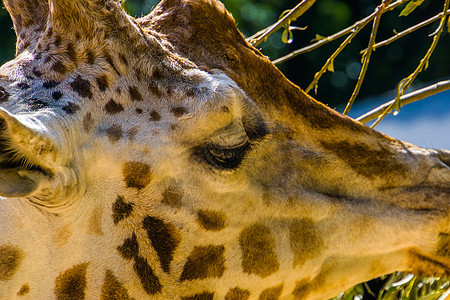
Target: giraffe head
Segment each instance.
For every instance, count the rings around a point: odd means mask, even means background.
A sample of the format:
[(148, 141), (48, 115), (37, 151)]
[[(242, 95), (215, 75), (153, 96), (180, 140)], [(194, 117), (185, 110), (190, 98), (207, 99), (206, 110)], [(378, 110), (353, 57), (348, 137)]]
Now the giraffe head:
[(114, 0), (3, 0), (13, 20), (18, 39), (16, 58), (0, 67), (0, 299), (27, 297), (34, 299), (179, 299), (273, 299), (291, 297), (298, 299), (326, 299), (356, 283), (398, 270), (438, 276), (450, 276), (449, 225), (450, 193), (449, 151), (424, 149), (387, 137), (322, 105), (287, 80), (263, 55), (247, 44), (221, 3), (210, 0), (165, 0), (149, 15), (138, 20), (128, 16)]

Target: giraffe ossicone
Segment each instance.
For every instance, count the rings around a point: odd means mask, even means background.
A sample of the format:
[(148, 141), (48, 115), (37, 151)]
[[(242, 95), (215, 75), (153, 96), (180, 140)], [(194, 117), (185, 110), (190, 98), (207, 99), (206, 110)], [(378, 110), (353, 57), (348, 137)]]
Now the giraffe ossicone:
[(324, 106), (287, 80), (269, 60), (246, 42), (222, 4), (214, 0), (164, 0), (147, 16), (136, 19), (126, 14), (116, 0), (2, 0), (12, 18), (17, 36), (16, 58), (0, 67), (0, 299), (327, 299), (355, 284), (393, 271), (404, 271), (437, 276), (450, 276), (450, 151), (424, 149), (386, 136)]

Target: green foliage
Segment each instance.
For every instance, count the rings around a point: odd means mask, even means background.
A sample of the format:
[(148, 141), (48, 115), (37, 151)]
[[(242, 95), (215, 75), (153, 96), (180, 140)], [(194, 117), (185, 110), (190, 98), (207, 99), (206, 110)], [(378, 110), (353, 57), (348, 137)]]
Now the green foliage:
[[(385, 282), (382, 288), (378, 293), (377, 300), (445, 300), (450, 294), (450, 281), (445, 278), (431, 278), (416, 276), (412, 274), (408, 274), (399, 272), (392, 273), (394, 274), (384, 276)], [(365, 299), (364, 296), (369, 294), (375, 296), (374, 294), (366, 284), (358, 284), (334, 298), (329, 300), (356, 300)]]
[(407, 16), (411, 13), (419, 6), (423, 3), (424, 0), (411, 0), (401, 12), (399, 15), (400, 16)]

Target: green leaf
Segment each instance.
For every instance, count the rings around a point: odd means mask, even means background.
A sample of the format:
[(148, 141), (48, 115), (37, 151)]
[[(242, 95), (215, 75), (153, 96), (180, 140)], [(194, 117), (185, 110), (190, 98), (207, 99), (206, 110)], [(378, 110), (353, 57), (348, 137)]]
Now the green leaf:
[(327, 38), (318, 34), (316, 34), (314, 39), (311, 40), (311, 42), (319, 41)]
[(283, 11), (279, 17), (279, 21), (280, 20), (285, 16), (292, 10), (290, 9)]
[(282, 42), (286, 44), (288, 44), (292, 43), (293, 39), (293, 34), (291, 30), (288, 29), (290, 28), (285, 28), (282, 34)]
[(332, 60), (327, 66), (327, 70), (331, 72), (334, 72), (334, 64)]
[(399, 15), (400, 16), (407, 16), (411, 13), (419, 6), (423, 3), (424, 0), (411, 0), (401, 12)]

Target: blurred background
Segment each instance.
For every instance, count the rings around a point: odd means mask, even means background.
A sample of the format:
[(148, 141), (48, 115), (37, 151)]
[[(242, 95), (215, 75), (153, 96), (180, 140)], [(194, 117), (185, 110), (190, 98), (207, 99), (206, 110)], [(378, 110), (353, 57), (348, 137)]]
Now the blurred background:
[[(387, 46), (379, 48), (373, 53), (364, 83), (350, 115), (356, 117), (393, 98), (395, 88), (398, 82), (414, 70), (430, 45), (432, 37), (428, 36), (437, 29), (437, 21)], [(306, 30), (294, 31), (294, 41), (290, 44), (284, 44), (281, 39), (282, 31), (275, 33), (265, 42), (258, 45), (259, 49), (272, 60), (310, 44), (317, 34), (327, 36), (347, 27), (372, 13), (381, 0), (318, 0), (308, 12), (291, 25), (301, 27), (307, 26)], [(437, 147), (450, 149), (450, 90), (403, 107), (397, 117), (389, 116), (378, 125), (377, 129), (397, 138), (426, 147)], [(367, 47), (371, 26), (367, 26), (335, 60), (333, 73), (327, 72), (321, 77), (317, 94), (311, 93), (318, 100), (341, 112), (351, 95), (357, 80), (361, 66), (361, 56), (358, 52)], [(286, 0), (222, 0), (227, 8), (233, 15), (241, 32), (247, 37), (277, 21), (282, 12), (295, 6), (298, 1)], [(277, 65), (288, 78), (302, 88), (306, 88), (312, 80), (314, 75), (322, 66), (343, 40), (341, 39)], [(416, 10), (406, 17), (398, 17), (405, 4), (383, 15), (376, 40), (381, 41), (407, 28), (431, 17), (442, 11), (444, 1), (426, 0)], [(450, 79), (450, 35), (447, 28), (445, 28), (427, 69), (419, 75), (409, 90), (413, 90), (438, 81)], [(0, 11), (0, 64), (12, 59), (14, 55), (15, 36), (12, 27), (12, 23), (6, 11), (3, 7)], [(128, 0), (123, 5), (132, 16), (139, 17), (148, 13), (160, 0)]]

